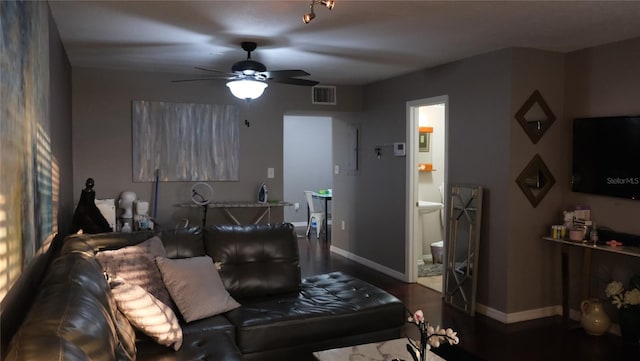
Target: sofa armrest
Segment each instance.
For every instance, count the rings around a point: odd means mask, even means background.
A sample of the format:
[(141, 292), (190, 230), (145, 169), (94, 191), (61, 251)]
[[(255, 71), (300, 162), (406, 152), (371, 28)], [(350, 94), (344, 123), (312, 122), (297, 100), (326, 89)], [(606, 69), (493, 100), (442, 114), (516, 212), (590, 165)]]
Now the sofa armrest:
[(297, 239), (293, 225), (289, 223), (265, 225), (221, 225), (206, 227), (203, 231), (205, 251), (216, 262), (221, 262), (220, 276), (229, 293), (236, 299), (247, 297), (263, 296), (299, 291), (301, 283), (301, 277)]

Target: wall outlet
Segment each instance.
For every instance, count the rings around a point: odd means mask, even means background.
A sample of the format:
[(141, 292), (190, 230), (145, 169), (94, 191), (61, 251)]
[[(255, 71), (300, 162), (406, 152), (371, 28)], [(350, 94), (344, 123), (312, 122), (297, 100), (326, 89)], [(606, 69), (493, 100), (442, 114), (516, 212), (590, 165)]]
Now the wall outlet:
[(267, 171), (267, 178), (273, 179), (275, 175), (275, 173), (274, 168), (268, 168)]
[(341, 222), (341, 230), (342, 230), (344, 231), (346, 227), (345, 222), (343, 219)]
[(294, 211), (297, 212), (299, 211), (300, 204), (298, 203), (294, 203)]
[(340, 171), (339, 166), (340, 165), (334, 165), (334, 174), (337, 175), (338, 175)]

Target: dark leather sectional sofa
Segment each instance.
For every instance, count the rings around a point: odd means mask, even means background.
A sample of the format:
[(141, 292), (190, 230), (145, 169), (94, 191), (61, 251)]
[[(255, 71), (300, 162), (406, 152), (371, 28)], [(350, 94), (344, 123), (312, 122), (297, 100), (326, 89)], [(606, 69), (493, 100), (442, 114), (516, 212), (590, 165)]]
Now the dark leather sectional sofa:
[(406, 309), (398, 299), (373, 285), (341, 273), (324, 274), (301, 279), (297, 240), (292, 224), (277, 225), (219, 226), (162, 231), (159, 235), (169, 258), (177, 259), (207, 255), (224, 265), (219, 272), (225, 287), (242, 306), (226, 313), (187, 323), (181, 321), (183, 344), (178, 351), (158, 344), (138, 332), (134, 333), (111, 299), (109, 287), (94, 253), (137, 244), (153, 236), (153, 232), (115, 233), (70, 236), (65, 239), (60, 254), (48, 267), (29, 311), (8, 347), (6, 360), (130, 360), (127, 350), (133, 350), (136, 360), (294, 360), (308, 357), (312, 351), (397, 338), (405, 321)]

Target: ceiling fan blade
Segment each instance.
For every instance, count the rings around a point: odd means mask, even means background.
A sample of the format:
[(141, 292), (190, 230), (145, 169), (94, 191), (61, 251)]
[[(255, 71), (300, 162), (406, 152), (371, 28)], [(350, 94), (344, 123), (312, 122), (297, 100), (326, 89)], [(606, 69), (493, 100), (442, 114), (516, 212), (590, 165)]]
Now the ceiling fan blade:
[(227, 74), (230, 76), (234, 75), (235, 74), (223, 71), (212, 69), (201, 67), (194, 67), (195, 69), (200, 70), (211, 72), (219, 73), (223, 74)]
[(276, 70), (274, 71), (270, 71), (262, 72), (261, 74), (265, 75), (268, 79), (277, 79), (289, 78), (307, 76), (311, 75), (307, 72), (302, 70)]
[(210, 76), (198, 78), (184, 79), (172, 80), (171, 82), (177, 83), (180, 82), (202, 81), (212, 80), (225, 79), (230, 79), (234, 77), (235, 76), (231, 76), (221, 75), (219, 76)]
[(287, 84), (291, 85), (310, 86), (314, 86), (318, 84), (320, 82), (311, 80), (294, 78), (273, 78), (269, 80), (279, 83)]

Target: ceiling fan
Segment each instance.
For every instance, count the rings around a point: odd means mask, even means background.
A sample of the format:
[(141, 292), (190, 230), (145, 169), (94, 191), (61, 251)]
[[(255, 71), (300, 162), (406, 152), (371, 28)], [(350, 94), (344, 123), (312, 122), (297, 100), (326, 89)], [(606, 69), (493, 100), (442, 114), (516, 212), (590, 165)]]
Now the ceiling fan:
[(300, 79), (300, 77), (311, 75), (303, 70), (282, 70), (268, 71), (265, 65), (257, 61), (251, 59), (251, 52), (255, 50), (258, 45), (254, 42), (242, 42), (240, 47), (247, 52), (247, 59), (239, 61), (233, 64), (230, 73), (220, 71), (201, 67), (194, 67), (197, 69), (216, 73), (220, 74), (191, 79), (174, 80), (173, 82), (177, 82), (198, 81), (216, 79), (229, 79), (227, 85), (235, 97), (248, 100), (255, 99), (261, 96), (270, 81), (292, 85), (311, 86), (318, 84), (316, 80)]

